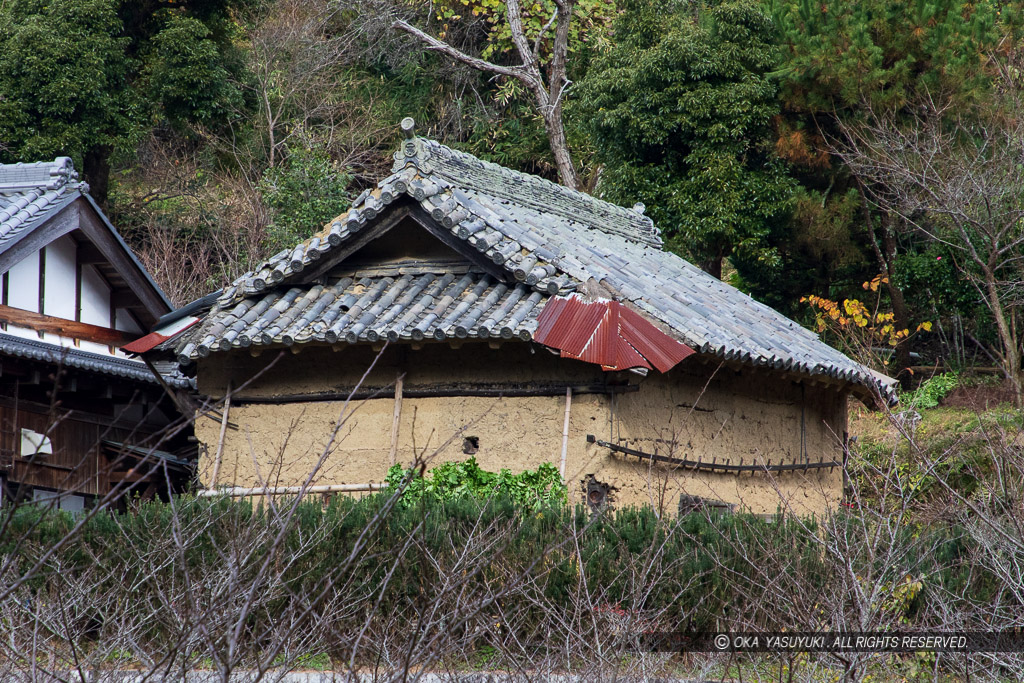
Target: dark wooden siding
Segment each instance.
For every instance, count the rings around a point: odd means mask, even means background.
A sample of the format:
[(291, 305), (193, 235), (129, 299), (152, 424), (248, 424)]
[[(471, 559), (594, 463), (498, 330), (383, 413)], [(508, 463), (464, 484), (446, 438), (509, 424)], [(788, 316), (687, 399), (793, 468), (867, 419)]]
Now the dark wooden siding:
[[(100, 453), (99, 444), (102, 439), (116, 440), (125, 436), (126, 432), (103, 424), (103, 418), (75, 413), (52, 415), (31, 407), (0, 405), (0, 469), (7, 473), (8, 481), (24, 485), (96, 495), (109, 492), (109, 479), (106, 460)], [(51, 439), (53, 453), (30, 461), (20, 457), (20, 431), (23, 427), (47, 435)]]

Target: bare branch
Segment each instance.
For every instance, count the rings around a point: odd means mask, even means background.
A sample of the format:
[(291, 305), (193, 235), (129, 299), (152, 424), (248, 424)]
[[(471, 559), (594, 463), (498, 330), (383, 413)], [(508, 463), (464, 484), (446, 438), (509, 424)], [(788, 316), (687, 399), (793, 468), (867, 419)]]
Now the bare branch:
[(522, 67), (504, 67), (478, 58), (472, 57), (441, 41), (402, 20), (394, 22), (393, 27), (406, 32), (415, 37), (427, 45), (428, 49), (439, 52), (452, 59), (478, 70), (517, 79), (532, 89), (539, 86)]
[[(513, 43), (523, 64), (512, 67), (501, 66), (479, 58), (473, 57), (409, 24), (403, 20), (395, 21), (391, 26), (416, 38), (429, 50), (438, 52), (457, 62), (483, 72), (517, 79), (531, 92), (537, 112), (541, 115), (561, 184), (580, 190), (580, 181), (568, 147), (562, 116), (562, 103), (570, 82), (567, 78), (568, 47), (573, 8), (573, 0), (558, 0), (555, 13), (535, 38), (532, 51), (523, 26), (519, 0), (507, 0), (506, 14)], [(541, 68), (541, 43), (553, 23), (557, 22), (546, 83)]]

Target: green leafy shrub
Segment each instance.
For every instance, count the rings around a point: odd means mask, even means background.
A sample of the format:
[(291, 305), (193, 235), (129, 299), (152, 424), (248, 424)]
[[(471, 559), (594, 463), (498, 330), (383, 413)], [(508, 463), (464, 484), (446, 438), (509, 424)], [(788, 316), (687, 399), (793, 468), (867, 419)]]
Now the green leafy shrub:
[(427, 497), (448, 500), (468, 496), (483, 500), (499, 495), (508, 497), (515, 505), (533, 508), (553, 504), (564, 505), (567, 501), (567, 488), (555, 466), (549, 463), (543, 463), (535, 470), (528, 470), (515, 475), (509, 469), (503, 469), (496, 473), (480, 469), (475, 456), (463, 462), (448, 462), (432, 469), (429, 478), (421, 476), (413, 470), (407, 470), (398, 465), (392, 466), (387, 473), (386, 482), (393, 491), (401, 486), (407, 477), (410, 479), (402, 496), (403, 504), (409, 505)]
[(960, 375), (956, 371), (937, 375), (925, 381), (914, 391), (904, 397), (902, 402), (907, 405), (919, 408), (932, 408), (937, 407), (940, 401), (951, 393), (960, 383)]
[[(101, 514), (87, 520), (81, 533), (59, 550), (17, 597), (21, 601), (44, 600), (69, 585), (91, 580), (96, 596), (107, 596), (75, 614), (80, 621), (115, 624), (142, 604), (155, 604), (185, 577), (223, 576), (226, 563), (241, 582), (256, 578), (268, 559), (274, 568), (275, 595), (247, 619), (249, 633), (272, 633), (274, 619), (329, 585), (336, 584), (345, 604), (372, 604), (387, 628), (416, 627), (412, 620), (424, 603), (448, 601), (446, 575), (465, 561), (467, 548), (487, 548), (482, 562), (465, 575), (465, 594), (512, 580), (519, 586), (480, 615), (481, 623), (503, 622), (521, 640), (545, 629), (549, 619), (581, 604), (599, 605), (608, 612), (636, 615), (657, 612), (665, 625), (711, 631), (735, 613), (744, 615), (744, 623), (771, 631), (792, 627), (791, 616), (763, 597), (764, 568), (785, 562), (785, 578), (793, 590), (828, 591), (841, 571), (822, 551), (822, 534), (848, 548), (846, 560), (857, 574), (893, 584), (908, 576), (927, 577), (915, 600), (951, 600), (951, 596), (970, 595), (977, 600), (995, 599), (1001, 589), (997, 579), (971, 562), (972, 545), (962, 529), (954, 525), (908, 526), (894, 543), (901, 559), (883, 572), (863, 545), (862, 519), (841, 517), (826, 528), (786, 518), (771, 522), (749, 515), (661, 517), (649, 506), (593, 514), (583, 506), (552, 505), (536, 508), (513, 503), (509, 496), (421, 495), (416, 505), (393, 505), (388, 493), (357, 499), (336, 496), (326, 507), (319, 500), (302, 502), (288, 521), (263, 506), (244, 501), (182, 497), (175, 504), (146, 503), (126, 514)], [(26, 572), (74, 523), (68, 514), (28, 510), (14, 514), (0, 543), (0, 567)], [(174, 618), (149, 621), (138, 647), (160, 653), (177, 640)], [(199, 582), (190, 589), (197, 604), (217, 604), (225, 599), (217, 582)], [(328, 648), (311, 651), (298, 662), (313, 669), (352, 653)], [(339, 634), (358, 630), (365, 615), (358, 610), (328, 615)], [(912, 623), (926, 628), (928, 609), (905, 609)], [(479, 481), (474, 463), (464, 478)]]
[(331, 160), (326, 150), (312, 141), (288, 147), (288, 157), (282, 164), (266, 169), (259, 187), (265, 203), (276, 211), (270, 232), (271, 247), (276, 249), (289, 247), (308, 237), (330, 220), (348, 209), (352, 201), (348, 188), (351, 178), (350, 174)]

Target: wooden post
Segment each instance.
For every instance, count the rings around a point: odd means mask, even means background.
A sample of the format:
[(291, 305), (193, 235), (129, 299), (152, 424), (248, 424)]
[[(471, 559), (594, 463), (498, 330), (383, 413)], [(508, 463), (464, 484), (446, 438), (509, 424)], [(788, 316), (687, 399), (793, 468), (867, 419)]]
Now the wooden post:
[(565, 413), (564, 418), (562, 447), (561, 452), (560, 473), (564, 481), (565, 476), (570, 420), (570, 414), (572, 394), (572, 388), (567, 386), (566, 391)]
[(208, 488), (213, 489), (216, 487), (217, 479), (221, 462), (222, 454), (229, 417), (231, 402), (231, 393), (232, 389), (230, 379), (226, 387), (226, 393), (221, 425), (215, 458), (214, 467), (210, 483)]
[(390, 465), (396, 464), (400, 419), (402, 403), (404, 374), (399, 374), (396, 380), (393, 421), (391, 435), (390, 458)]

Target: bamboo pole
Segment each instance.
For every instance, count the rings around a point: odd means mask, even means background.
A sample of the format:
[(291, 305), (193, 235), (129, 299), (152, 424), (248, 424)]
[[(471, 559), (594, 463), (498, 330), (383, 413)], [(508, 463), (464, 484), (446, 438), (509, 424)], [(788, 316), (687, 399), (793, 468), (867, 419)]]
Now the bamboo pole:
[(370, 492), (382, 490), (388, 485), (381, 483), (321, 485), (309, 486), (277, 486), (248, 488), (244, 487), (225, 487), (218, 489), (211, 489), (201, 490), (196, 493), (196, 497), (213, 497), (217, 496), (240, 497), (262, 495), (281, 495), (360, 492)]
[(572, 395), (572, 387), (566, 387), (566, 397), (564, 421), (562, 434), (563, 438), (562, 442), (560, 468), (560, 474), (564, 481), (566, 467), (570, 420), (570, 414)]
[(210, 484), (210, 488), (216, 487), (222, 456), (223, 449), (231, 404), (231, 393), (232, 389), (230, 379), (226, 387), (226, 393), (224, 406), (213, 471)]
[(395, 391), (395, 398), (393, 420), (391, 435), (390, 458), (390, 465), (394, 465), (396, 462), (398, 443), (400, 419), (402, 406), (404, 374), (399, 374), (396, 380)]

